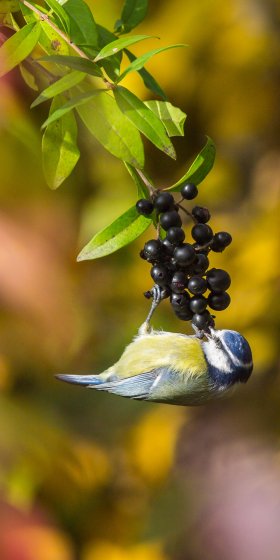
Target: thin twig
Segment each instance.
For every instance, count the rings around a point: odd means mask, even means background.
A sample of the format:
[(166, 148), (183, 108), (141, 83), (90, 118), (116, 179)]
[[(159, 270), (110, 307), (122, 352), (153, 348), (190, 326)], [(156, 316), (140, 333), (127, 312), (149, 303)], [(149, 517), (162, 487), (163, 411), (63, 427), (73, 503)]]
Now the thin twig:
[(191, 217), (191, 218), (196, 225), (197, 223), (197, 221), (192, 214), (193, 213), (191, 213), (179, 203), (178, 202), (176, 203), (179, 208), (183, 211), (190, 217)]
[(20, 3), (24, 5), (39, 16), (41, 20), (47, 22), (50, 27), (52, 27), (55, 32), (81, 57), (90, 60), (90, 58), (74, 43), (71, 40), (64, 32), (57, 27), (49, 17), (49, 16), (45, 14), (27, 0), (19, 0)]
[(153, 186), (145, 175), (140, 169), (136, 168), (136, 171), (142, 180), (144, 184), (145, 184), (149, 191), (150, 195), (153, 195), (155, 190)]

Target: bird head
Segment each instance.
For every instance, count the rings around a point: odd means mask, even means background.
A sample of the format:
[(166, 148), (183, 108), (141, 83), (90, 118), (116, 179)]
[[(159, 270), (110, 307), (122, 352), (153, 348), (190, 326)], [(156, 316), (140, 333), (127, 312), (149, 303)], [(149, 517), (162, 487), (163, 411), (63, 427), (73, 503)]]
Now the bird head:
[(246, 339), (238, 332), (230, 330), (216, 330), (211, 327), (210, 332), (207, 336), (207, 341), (203, 343), (203, 348), (209, 368), (209, 374), (214, 382), (222, 386), (227, 385), (232, 385), (237, 382), (245, 383), (249, 378), (252, 372), (253, 366), (251, 349)]

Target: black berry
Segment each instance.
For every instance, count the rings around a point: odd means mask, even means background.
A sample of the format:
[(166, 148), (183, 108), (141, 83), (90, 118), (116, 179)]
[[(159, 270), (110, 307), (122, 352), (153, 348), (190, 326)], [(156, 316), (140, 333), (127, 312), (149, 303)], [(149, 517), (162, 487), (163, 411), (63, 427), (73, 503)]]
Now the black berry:
[(145, 199), (141, 199), (136, 202), (136, 208), (139, 214), (144, 215), (150, 215), (153, 211), (154, 207), (153, 203), (149, 200)]
[(206, 275), (207, 279), (207, 282), (210, 289), (215, 292), (222, 292), (228, 289), (231, 283), (231, 279), (229, 274), (225, 271), (221, 269), (218, 269), (214, 268), (210, 270), (209, 270)]
[(192, 183), (187, 183), (182, 187), (181, 191), (180, 191), (183, 198), (189, 200), (193, 199), (197, 196), (198, 192), (197, 186)]
[(198, 224), (194, 226), (193, 227), (191, 233), (194, 240), (201, 244), (202, 245), (208, 243), (213, 237), (213, 232), (211, 228), (206, 224)]
[(229, 305), (231, 300), (229, 295), (227, 292), (223, 292), (219, 293), (211, 292), (208, 297), (208, 303), (210, 308), (214, 310), (219, 311), (226, 309)]
[(194, 262), (196, 255), (194, 248), (190, 244), (186, 243), (179, 247), (176, 247), (174, 251), (174, 258), (178, 265), (183, 266), (187, 266), (193, 263)]
[(171, 304), (174, 309), (177, 309), (188, 308), (190, 299), (189, 294), (186, 292), (184, 292), (179, 294), (173, 293), (171, 294), (170, 299)]
[(201, 276), (193, 276), (188, 282), (188, 289), (192, 294), (199, 295), (203, 294), (207, 289), (207, 283), (205, 279), (200, 277)]
[(167, 233), (166, 237), (170, 243), (174, 244), (178, 244), (183, 242), (185, 238), (185, 234), (182, 228), (178, 227), (171, 227), (167, 230)]
[(167, 230), (171, 227), (179, 227), (182, 225), (182, 221), (180, 217), (180, 216), (176, 210), (172, 210), (166, 212), (161, 215), (160, 219), (160, 223), (163, 229)]
[(212, 318), (210, 314), (206, 309), (203, 313), (196, 313), (193, 315), (192, 322), (197, 328), (202, 330), (209, 326), (212, 322)]
[(215, 252), (221, 252), (230, 244), (232, 240), (232, 236), (227, 232), (219, 232), (215, 234), (211, 243), (211, 249)]
[(149, 262), (153, 262), (157, 260), (161, 257), (163, 251), (161, 241), (159, 240), (153, 239), (145, 243), (143, 253), (143, 257)]
[(189, 321), (193, 316), (192, 312), (187, 308), (183, 308), (185, 309), (174, 309), (175, 313), (178, 318), (182, 320)]
[(192, 267), (192, 272), (195, 274), (203, 274), (208, 269), (209, 265), (209, 260), (206, 255), (205, 255), (202, 253), (197, 253), (196, 255), (196, 259)]
[(210, 219), (211, 216), (209, 210), (205, 207), (195, 206), (192, 210), (192, 214), (195, 219), (198, 223), (207, 223)]
[(156, 284), (160, 286), (165, 287), (168, 283), (170, 276), (169, 278), (169, 273), (167, 269), (164, 266), (160, 265), (156, 265), (152, 267), (151, 272), (150, 272), (152, 277)]
[(170, 285), (172, 292), (179, 293), (183, 293), (186, 286), (186, 276), (184, 272), (178, 271), (177, 271), (172, 277)]
[(163, 251), (164, 251), (166, 255), (171, 256), (173, 255), (174, 250), (174, 246), (166, 237), (162, 242)]
[(156, 197), (154, 201), (154, 205), (157, 211), (161, 213), (161, 212), (165, 212), (172, 208), (172, 207), (174, 203), (174, 199), (172, 195), (170, 193), (166, 192), (160, 192)]
[(189, 304), (190, 310), (194, 313), (200, 313), (204, 312), (207, 306), (207, 300), (205, 297), (201, 296), (195, 296), (193, 297), (192, 297)]

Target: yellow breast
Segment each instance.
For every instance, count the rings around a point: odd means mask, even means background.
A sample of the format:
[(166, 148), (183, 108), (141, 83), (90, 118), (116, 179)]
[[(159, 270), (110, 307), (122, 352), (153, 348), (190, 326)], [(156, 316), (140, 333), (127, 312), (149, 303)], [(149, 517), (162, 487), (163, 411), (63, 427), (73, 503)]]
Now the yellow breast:
[(199, 376), (205, 374), (207, 370), (207, 365), (200, 341), (199, 339), (177, 333), (161, 332), (151, 332), (153, 333), (138, 336), (132, 343), (128, 345), (120, 359), (114, 366), (114, 373), (122, 378), (132, 376), (165, 366), (171, 366), (179, 372), (183, 374), (185, 373), (192, 376)]

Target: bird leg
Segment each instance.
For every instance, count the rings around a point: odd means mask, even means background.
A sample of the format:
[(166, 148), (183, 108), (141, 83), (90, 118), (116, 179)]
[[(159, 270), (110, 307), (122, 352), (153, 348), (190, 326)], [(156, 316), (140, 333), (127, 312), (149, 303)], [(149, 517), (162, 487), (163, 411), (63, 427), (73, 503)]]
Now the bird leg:
[(140, 327), (137, 334), (142, 335), (147, 334), (151, 332), (151, 328), (150, 324), (151, 318), (155, 310), (158, 306), (162, 299), (163, 299), (162, 294), (163, 291), (161, 287), (156, 284), (150, 291), (153, 299), (150, 310), (145, 321), (144, 322)]

